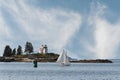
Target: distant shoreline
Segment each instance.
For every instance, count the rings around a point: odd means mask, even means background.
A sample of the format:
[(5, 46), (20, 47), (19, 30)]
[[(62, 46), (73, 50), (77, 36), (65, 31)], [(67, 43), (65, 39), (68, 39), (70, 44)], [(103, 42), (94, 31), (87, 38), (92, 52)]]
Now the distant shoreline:
[(110, 60), (106, 59), (92, 59), (88, 60), (84, 60), (72, 61), (70, 62), (77, 63), (114, 63)]
[[(42, 54), (37, 53), (35, 54), (29, 54), (17, 55), (10, 57), (0, 57), (0, 62), (33, 62), (35, 58), (36, 59), (37, 59), (38, 62), (56, 62), (59, 56), (59, 54), (52, 53)], [(112, 61), (107, 59), (96, 59), (84, 60), (86, 59), (82, 60), (76, 60), (69, 57), (70, 62), (73, 63), (112, 63)]]
[[(0, 57), (0, 62), (33, 62), (34, 60), (35, 59), (23, 58), (18, 58), (8, 57), (4, 58), (6, 57)], [(97, 59), (93, 60), (95, 59), (92, 59), (88, 60), (81, 60), (69, 61), (72, 63), (114, 63), (110, 60), (106, 59)], [(48, 58), (50, 59), (46, 58), (37, 58), (37, 61), (40, 62), (56, 62), (57, 58)]]

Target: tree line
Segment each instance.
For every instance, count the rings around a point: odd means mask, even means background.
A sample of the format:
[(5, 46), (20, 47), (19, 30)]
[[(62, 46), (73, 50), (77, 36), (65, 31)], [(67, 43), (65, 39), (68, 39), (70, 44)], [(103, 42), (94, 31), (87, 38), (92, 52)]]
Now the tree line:
[[(22, 50), (21, 44), (20, 46), (19, 44), (17, 49), (15, 48), (13, 49), (9, 46), (11, 45), (6, 45), (4, 50), (3, 57), (11, 57), (17, 55), (22, 55), (23, 51)], [(26, 42), (25, 47), (25, 48), (24, 52), (27, 53), (32, 53), (34, 48), (33, 47), (32, 43), (30, 42)]]

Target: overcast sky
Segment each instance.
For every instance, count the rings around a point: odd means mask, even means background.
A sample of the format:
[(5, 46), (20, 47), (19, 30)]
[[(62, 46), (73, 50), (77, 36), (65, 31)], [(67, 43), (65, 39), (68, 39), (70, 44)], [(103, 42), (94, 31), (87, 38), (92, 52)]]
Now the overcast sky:
[(28, 41), (32, 43), (34, 47), (34, 52), (38, 52), (39, 47), (43, 44), (47, 44), (48, 46), (49, 52), (61, 53), (62, 49), (66, 49), (70, 57), (82, 59), (105, 58), (116, 59), (120, 58), (120, 4), (119, 6), (120, 0), (0, 0), (0, 55), (2, 55), (4, 50), (5, 45), (10, 45), (12, 49), (13, 48), (17, 48), (19, 44), (20, 45), (22, 46), (24, 52), (24, 49), (26, 41)]

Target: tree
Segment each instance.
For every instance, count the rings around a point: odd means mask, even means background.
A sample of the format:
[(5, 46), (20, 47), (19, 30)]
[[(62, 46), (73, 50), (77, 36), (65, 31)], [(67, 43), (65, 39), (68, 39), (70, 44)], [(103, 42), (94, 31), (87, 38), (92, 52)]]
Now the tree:
[(22, 53), (22, 48), (19, 44), (17, 51), (17, 55), (21, 55)]
[(33, 52), (33, 47), (32, 43), (28, 42), (26, 42), (25, 48), (25, 52), (28, 52), (29, 53)]
[(12, 52), (12, 56), (14, 56), (16, 53), (16, 48), (14, 48)]
[(9, 45), (6, 45), (5, 49), (4, 50), (3, 56), (6, 57), (11, 57), (12, 55), (12, 50)]

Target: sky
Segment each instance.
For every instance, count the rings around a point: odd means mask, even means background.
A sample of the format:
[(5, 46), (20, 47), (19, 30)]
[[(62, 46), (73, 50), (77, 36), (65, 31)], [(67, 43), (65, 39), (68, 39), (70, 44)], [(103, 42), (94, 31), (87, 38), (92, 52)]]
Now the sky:
[(21, 45), (24, 52), (25, 44), (28, 41), (32, 43), (34, 48), (34, 52), (38, 52), (39, 49), (41, 45), (45, 45), (45, 43), (48, 47), (48, 51), (51, 52), (58, 53), (58, 54), (64, 49), (65, 49), (70, 57), (80, 59), (120, 59), (120, 11), (119, 6), (120, 0), (0, 0), (0, 51), (0, 55), (2, 56), (6, 45), (10, 45), (11, 49), (16, 48), (20, 45)]

